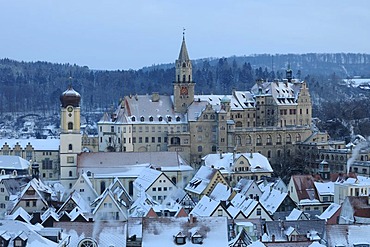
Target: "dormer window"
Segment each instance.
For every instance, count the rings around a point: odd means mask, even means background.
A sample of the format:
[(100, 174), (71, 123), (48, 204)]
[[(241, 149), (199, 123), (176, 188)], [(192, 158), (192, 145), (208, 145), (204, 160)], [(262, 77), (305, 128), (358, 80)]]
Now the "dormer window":
[(158, 119), (160, 123), (163, 119), (163, 118), (161, 115)]
[(177, 245), (182, 245), (186, 244), (186, 236), (181, 232), (178, 233), (178, 234), (174, 236), (174, 240)]
[(201, 235), (197, 232), (196, 232), (192, 235), (191, 239), (193, 244), (202, 244), (203, 242), (203, 236)]
[(136, 120), (135, 116), (132, 116), (131, 119), (131, 121), (135, 122)]
[(170, 116), (167, 117), (168, 122), (171, 122), (172, 121), (172, 117)]
[(151, 115), (149, 118), (150, 123), (151, 122), (153, 122), (153, 117)]
[(177, 123), (178, 122), (180, 121), (180, 117), (178, 115), (176, 118)]
[(144, 117), (142, 115), (140, 118), (141, 123), (142, 122), (144, 122)]

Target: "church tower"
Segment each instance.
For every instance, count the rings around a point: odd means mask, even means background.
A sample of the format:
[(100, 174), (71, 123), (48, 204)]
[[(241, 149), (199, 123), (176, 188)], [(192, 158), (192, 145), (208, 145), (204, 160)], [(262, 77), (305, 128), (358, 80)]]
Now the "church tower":
[(188, 107), (194, 100), (194, 88), (195, 84), (192, 79), (192, 64), (188, 54), (186, 46), (184, 32), (183, 34), (183, 38), (179, 56), (175, 63), (176, 69), (176, 78), (173, 84), (174, 90), (174, 108), (175, 112), (184, 113), (186, 112)]
[(60, 95), (61, 107), (61, 122), (60, 129), (61, 127), (60, 140), (60, 176), (61, 182), (64, 186), (66, 190), (71, 189), (74, 183), (78, 179), (77, 168), (77, 157), (81, 152), (81, 141), (82, 137), (80, 131), (80, 102), (81, 98), (80, 94), (73, 89), (71, 84), (68, 89)]

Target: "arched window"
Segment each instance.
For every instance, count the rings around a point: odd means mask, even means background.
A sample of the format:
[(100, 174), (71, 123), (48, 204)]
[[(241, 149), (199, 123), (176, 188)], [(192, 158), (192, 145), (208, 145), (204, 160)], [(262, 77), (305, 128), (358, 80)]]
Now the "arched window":
[(202, 146), (198, 146), (198, 152), (202, 152)]
[(246, 144), (251, 144), (252, 142), (251, 136), (249, 135), (247, 135), (246, 138)]
[(72, 177), (73, 175), (72, 171), (69, 171), (69, 177)]
[(68, 122), (68, 130), (73, 130), (73, 123), (72, 122)]
[(171, 145), (180, 145), (180, 138), (178, 137), (172, 137), (171, 140)]
[(269, 135), (267, 136), (267, 140), (266, 140), (268, 145), (271, 145), (272, 143), (272, 139), (271, 135)]
[(71, 151), (73, 150), (73, 148), (72, 144), (69, 144), (68, 146), (68, 150)]
[(101, 194), (105, 191), (106, 187), (106, 185), (105, 181), (101, 181), (100, 184), (100, 194)]
[(184, 76), (183, 74), (183, 80), (185, 83), (186, 78), (185, 74)]
[(237, 135), (235, 138), (235, 144), (237, 145), (241, 145), (241, 137)]
[(240, 127), (241, 129), (242, 125), (242, 122), (238, 121), (237, 123), (236, 121), (235, 127)]
[(268, 150), (267, 154), (267, 158), (271, 158), (271, 150)]
[(260, 135), (257, 135), (256, 144), (257, 146), (261, 146), (262, 144), (262, 139)]
[(301, 135), (298, 133), (297, 132), (296, 138), (296, 142), (301, 142)]
[(78, 247), (96, 247), (98, 246), (96, 242), (93, 239), (89, 238), (85, 238), (83, 239), (79, 242)]
[(291, 135), (289, 134), (287, 134), (286, 139), (286, 143), (289, 144), (291, 143)]
[(277, 144), (281, 144), (281, 135), (279, 134), (276, 136), (277, 140)]

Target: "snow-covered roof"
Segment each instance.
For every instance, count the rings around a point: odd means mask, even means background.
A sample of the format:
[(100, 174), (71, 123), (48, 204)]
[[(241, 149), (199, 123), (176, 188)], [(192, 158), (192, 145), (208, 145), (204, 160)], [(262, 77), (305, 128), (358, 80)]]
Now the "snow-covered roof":
[(213, 199), (213, 200), (220, 201), (227, 201), (230, 197), (231, 196), (233, 191), (232, 188), (221, 183), (218, 183), (211, 193), (209, 197)]
[(21, 207), (19, 207), (13, 214), (7, 215), (6, 214), (6, 219), (9, 219), (14, 220), (18, 218), (19, 217), (21, 217), (25, 222), (30, 223), (30, 220), (34, 217), (30, 215)]
[(88, 238), (95, 240), (98, 246), (126, 246), (127, 236), (126, 237), (127, 222), (119, 221), (106, 221), (84, 222), (61, 222), (55, 222), (54, 227), (62, 228), (64, 233), (69, 234), (70, 238), (69, 246), (79, 246), (80, 241)]
[(206, 189), (214, 175), (216, 174), (217, 170), (213, 168), (205, 166), (201, 166), (197, 172), (187, 185), (185, 189), (186, 190), (192, 192), (196, 194), (202, 194), (202, 192)]
[(319, 195), (321, 196), (330, 195), (334, 195), (334, 182), (322, 182), (324, 183), (318, 182), (314, 182), (314, 184)]
[(196, 216), (211, 216), (211, 215), (220, 204), (220, 202), (212, 199), (205, 195), (201, 198), (201, 199), (196, 205), (190, 213)]
[(299, 220), (300, 217), (303, 213), (304, 212), (298, 209), (294, 208), (291, 212), (286, 218), (286, 220)]
[(341, 225), (336, 224), (332, 225), (326, 225), (327, 245), (330, 246), (354, 246), (354, 244), (359, 244), (361, 243), (370, 245), (369, 239), (370, 225)]
[(327, 220), (330, 219), (340, 208), (342, 206), (336, 203), (332, 203), (319, 217), (318, 215), (318, 218)]
[(142, 189), (145, 191), (163, 174), (162, 172), (155, 169), (150, 168), (146, 168), (144, 169), (143, 169), (139, 176), (135, 179), (134, 184), (135, 187), (138, 188)]
[[(18, 237), (24, 240), (27, 240), (27, 246), (48, 247), (56, 247), (61, 244), (52, 241), (46, 238), (41, 236), (38, 232), (44, 229), (40, 224), (36, 225), (33, 225), (19, 221), (13, 220), (0, 220), (0, 232), (7, 233), (8, 237), (10, 236), (9, 246), (14, 246), (14, 238)], [(62, 237), (66, 237), (64, 233)]]
[(6, 144), (13, 148), (18, 144), (19, 145), (24, 149), (28, 145), (32, 145), (33, 149), (36, 151), (44, 151), (42, 150), (49, 151), (59, 151), (60, 141), (60, 139), (0, 139), (0, 147), (1, 147)]
[(274, 214), (278, 208), (284, 200), (288, 195), (288, 193), (285, 193), (278, 190), (273, 189), (265, 191), (261, 196), (260, 201), (260, 202), (265, 209), (271, 214)]
[(235, 161), (236, 161), (242, 156), (248, 160), (250, 167), (250, 172), (274, 172), (267, 158), (259, 153), (240, 153), (236, 154), (230, 153), (225, 153), (223, 154), (209, 154), (202, 158), (206, 166), (210, 167), (214, 167), (222, 172), (232, 172), (231, 168), (235, 165)]
[(192, 222), (186, 217), (180, 217), (178, 218), (143, 218), (143, 227), (142, 246), (147, 247), (158, 246), (159, 240), (160, 238), (160, 246), (163, 247), (176, 246), (174, 240), (174, 236), (178, 234), (185, 236), (186, 240), (185, 241), (186, 243), (180, 246), (199, 246), (199, 244), (193, 244), (190, 237), (196, 234), (202, 237), (202, 246), (206, 247), (223, 246), (228, 246), (227, 221), (226, 217), (196, 217)]
[(29, 161), (26, 160), (18, 156), (8, 155), (0, 155), (0, 169), (10, 169), (25, 170), (29, 169), (30, 165)]
[[(137, 177), (141, 172), (144, 167), (152, 166), (161, 168), (164, 171), (191, 171), (193, 170), (185, 160), (176, 152), (113, 152), (97, 152), (95, 153), (81, 153), (78, 157), (78, 169), (80, 173), (89, 171), (93, 173), (95, 177), (106, 174), (111, 175), (117, 174), (117, 177)], [(104, 165), (104, 169), (100, 168)]]

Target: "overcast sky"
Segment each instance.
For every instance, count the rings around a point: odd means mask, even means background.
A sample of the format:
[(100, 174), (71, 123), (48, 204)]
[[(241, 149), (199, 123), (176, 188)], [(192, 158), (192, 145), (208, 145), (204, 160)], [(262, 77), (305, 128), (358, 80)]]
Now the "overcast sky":
[(182, 38), (182, 28), (186, 28), (186, 42), (191, 59), (210, 57), (236, 56), (266, 53), (275, 54), (319, 52), (341, 52), (370, 53), (370, 0), (347, 1), (343, 0), (227, 0), (189, 0), (185, 1), (169, 0), (130, 0), (4, 0), (0, 0), (0, 58), (7, 58), (23, 61), (43, 61), (75, 64), (96, 69), (136, 69), (154, 64), (174, 62), (178, 55)]

